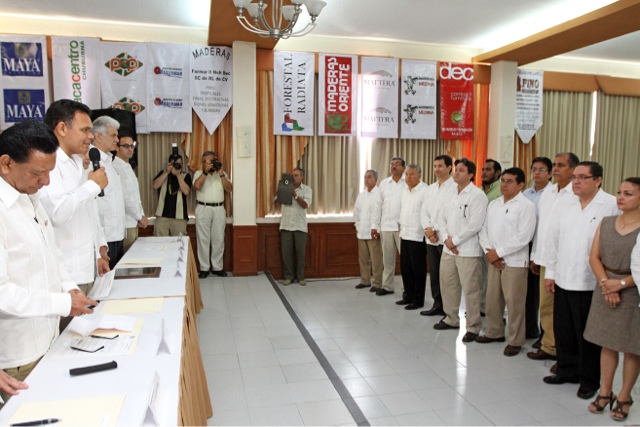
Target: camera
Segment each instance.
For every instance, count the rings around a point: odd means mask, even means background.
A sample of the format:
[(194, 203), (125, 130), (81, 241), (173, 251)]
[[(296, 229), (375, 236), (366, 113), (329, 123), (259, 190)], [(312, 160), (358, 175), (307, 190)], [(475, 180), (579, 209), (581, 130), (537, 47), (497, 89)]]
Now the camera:
[(222, 168), (222, 164), (221, 163), (216, 156), (212, 161), (212, 166), (210, 170), (209, 169), (209, 173), (216, 172)]
[(177, 160), (181, 159), (181, 156), (179, 155), (177, 143), (173, 143), (172, 146), (172, 152), (170, 157), (169, 160), (172, 164), (172, 167), (177, 170), (181, 170), (182, 164)]

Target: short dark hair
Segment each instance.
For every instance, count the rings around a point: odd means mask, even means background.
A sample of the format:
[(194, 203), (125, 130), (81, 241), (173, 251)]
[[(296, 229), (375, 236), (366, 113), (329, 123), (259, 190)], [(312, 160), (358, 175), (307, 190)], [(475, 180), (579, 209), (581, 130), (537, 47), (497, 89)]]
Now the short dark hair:
[(555, 158), (560, 157), (567, 156), (568, 160), (568, 164), (571, 168), (575, 168), (580, 162), (579, 157), (575, 154), (571, 152), (563, 152), (556, 154)]
[(45, 114), (44, 123), (52, 129), (55, 129), (58, 123), (63, 122), (71, 128), (76, 112), (86, 113), (91, 118), (91, 109), (85, 104), (75, 101), (67, 99), (62, 99), (54, 102), (50, 105)]
[(203, 158), (210, 155), (216, 157), (217, 157), (216, 153), (212, 151), (208, 150), (209, 151), (205, 151), (202, 155), (202, 159), (205, 159)]
[(544, 163), (549, 173), (550, 172), (551, 174), (552, 166), (552, 160), (546, 157), (536, 157), (532, 160), (531, 165), (532, 168), (535, 163)]
[(579, 162), (577, 166), (585, 166), (589, 168), (589, 172), (594, 178), (594, 179), (603, 177), (603, 168), (599, 163), (590, 161), (582, 161), (584, 162)]
[(15, 163), (26, 163), (29, 159), (31, 153), (35, 151), (47, 154), (51, 154), (56, 152), (58, 148), (58, 141), (52, 130), (44, 123), (33, 120), (28, 120), (15, 124), (0, 134), (0, 156), (7, 154)]
[(184, 161), (182, 155), (178, 154), (177, 157), (174, 157), (174, 156), (172, 153), (169, 157), (168, 162), (172, 162), (178, 158)]
[(525, 183), (526, 179), (526, 177), (524, 171), (520, 168), (516, 167), (512, 167), (507, 169), (502, 172), (502, 176), (507, 175), (507, 174), (512, 175), (516, 177), (516, 181), (518, 184), (523, 183)]
[(292, 170), (295, 171), (297, 170), (300, 171), (303, 177), (305, 176), (305, 170), (299, 167), (297, 167)]
[(453, 161), (451, 157), (445, 154), (441, 155), (439, 155), (435, 157), (434, 162), (439, 160), (443, 160), (445, 164), (445, 166), (449, 167), (453, 165)]
[(394, 157), (392, 158), (390, 163), (394, 161), (395, 160), (400, 160), (401, 162), (402, 167), (405, 167), (406, 165), (406, 164), (405, 160), (399, 157)]
[(485, 160), (485, 163), (489, 163), (489, 162), (493, 163), (493, 167), (494, 171), (496, 171), (501, 172), (502, 170), (501, 164), (497, 161), (493, 159), (489, 158)]
[(638, 187), (640, 187), (640, 177), (629, 177), (622, 181), (624, 182), (628, 182)]
[(458, 159), (454, 162), (456, 167), (459, 163), (465, 165), (468, 170), (469, 173), (472, 174), (472, 181), (475, 179), (476, 169), (477, 171), (475, 163), (470, 160), (466, 158), (460, 158), (462, 159)]

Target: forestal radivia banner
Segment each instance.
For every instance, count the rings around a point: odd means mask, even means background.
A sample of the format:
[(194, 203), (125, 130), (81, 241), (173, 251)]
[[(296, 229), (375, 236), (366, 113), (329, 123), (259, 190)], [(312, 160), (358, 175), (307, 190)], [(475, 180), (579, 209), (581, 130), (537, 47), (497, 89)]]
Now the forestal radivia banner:
[(136, 116), (136, 132), (143, 134), (149, 133), (147, 114), (147, 78), (146, 74), (147, 60), (147, 48), (145, 43), (101, 42), (100, 46), (102, 51), (101, 80), (102, 107), (121, 109), (133, 112)]
[(0, 129), (5, 129), (18, 122), (33, 119), (40, 121), (44, 120), (45, 110), (49, 103), (48, 65), (46, 57), (47, 53), (46, 36), (8, 35), (0, 35), (1, 65), (0, 88), (2, 92), (2, 111), (0, 115)]
[(401, 138), (408, 139), (436, 139), (437, 131), (436, 86), (436, 72), (437, 66), (436, 62), (430, 61), (402, 60), (401, 101), (402, 118), (401, 125)]
[(360, 132), (363, 137), (380, 138), (398, 138), (398, 88), (399, 60), (392, 58), (362, 57), (361, 62), (361, 83)]
[(219, 125), (231, 107), (232, 103), (232, 48), (223, 46), (202, 46), (190, 45), (190, 58), (191, 78), (190, 91), (191, 105), (211, 135)]
[(543, 71), (523, 70), (518, 68), (516, 97), (515, 128), (518, 135), (524, 144), (528, 144), (543, 123), (542, 119), (543, 111)]
[(440, 122), (441, 129), (440, 138), (445, 139), (472, 140), (474, 136), (474, 102), (473, 93), (474, 73), (473, 64), (459, 64), (442, 62), (440, 66), (440, 102), (441, 100), (440, 113), (441, 117)]
[(192, 132), (192, 113), (190, 101), (190, 91), (189, 87), (190, 77), (189, 45), (148, 42), (147, 46), (148, 62), (147, 72), (148, 86), (148, 132)]
[(273, 120), (274, 135), (293, 135), (314, 136), (314, 131), (313, 123), (314, 119), (314, 91), (315, 57), (314, 53), (275, 51), (274, 56), (274, 82), (273, 105)]
[(53, 100), (68, 99), (83, 103), (93, 109), (101, 109), (100, 92), (100, 75), (101, 59), (99, 47), (99, 39), (93, 38), (65, 37), (52, 36), (52, 63), (53, 85)]
[(356, 120), (357, 114), (357, 91), (358, 57), (354, 55), (341, 55), (319, 54), (319, 83), (318, 122), (319, 128), (318, 135), (325, 136), (333, 136), (337, 135), (348, 136), (357, 136)]

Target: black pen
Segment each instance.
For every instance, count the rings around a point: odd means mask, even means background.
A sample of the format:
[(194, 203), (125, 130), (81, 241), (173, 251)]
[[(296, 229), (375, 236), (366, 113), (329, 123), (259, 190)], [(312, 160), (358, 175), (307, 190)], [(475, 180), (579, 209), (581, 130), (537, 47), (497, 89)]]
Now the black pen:
[(17, 426), (15, 427), (22, 426), (36, 426), (41, 425), (54, 424), (60, 421), (61, 421), (61, 419), (55, 418), (47, 418), (49, 419), (45, 419), (29, 421), (21, 422), (10, 424), (10, 426)]

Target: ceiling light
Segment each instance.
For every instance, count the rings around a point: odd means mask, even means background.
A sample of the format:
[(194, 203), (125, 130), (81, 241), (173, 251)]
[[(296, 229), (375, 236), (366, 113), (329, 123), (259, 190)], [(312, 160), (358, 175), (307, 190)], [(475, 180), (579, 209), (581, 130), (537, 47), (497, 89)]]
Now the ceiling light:
[[(249, 0), (233, 0), (235, 6), (238, 10), (237, 18), (240, 23), (245, 29), (262, 37), (270, 37), (276, 39), (286, 39), (290, 37), (297, 37), (305, 35), (311, 32), (316, 27), (316, 19), (326, 5), (326, 2), (321, 0), (289, 0), (293, 5), (283, 5), (283, 0), (259, 0), (253, 3)], [(301, 29), (294, 31), (294, 28), (303, 9), (304, 5), (310, 18), (309, 22)], [(271, 17), (268, 20), (265, 10), (269, 7)], [(245, 10), (249, 16), (248, 18), (245, 14)]]

